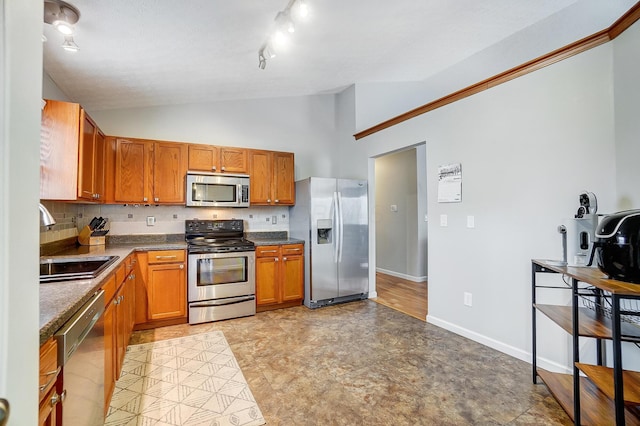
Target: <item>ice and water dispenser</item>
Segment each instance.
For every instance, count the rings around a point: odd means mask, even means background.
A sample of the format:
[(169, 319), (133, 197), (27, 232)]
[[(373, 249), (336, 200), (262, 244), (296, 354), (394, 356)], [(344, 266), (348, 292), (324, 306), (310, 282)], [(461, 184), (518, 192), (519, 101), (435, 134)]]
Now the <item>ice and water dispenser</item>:
[(332, 219), (317, 219), (317, 244), (332, 244), (333, 232)]

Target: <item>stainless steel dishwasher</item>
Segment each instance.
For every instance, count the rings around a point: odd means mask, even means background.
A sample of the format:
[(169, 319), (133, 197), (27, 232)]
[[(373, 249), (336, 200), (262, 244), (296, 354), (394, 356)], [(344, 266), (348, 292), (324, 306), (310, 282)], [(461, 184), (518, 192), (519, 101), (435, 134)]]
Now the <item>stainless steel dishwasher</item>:
[(104, 425), (104, 379), (105, 375), (104, 346), (104, 309), (105, 302), (104, 291), (96, 292), (92, 297), (55, 335), (58, 343), (58, 364), (62, 366), (63, 399), (62, 416), (64, 425), (85, 426), (91, 426)]

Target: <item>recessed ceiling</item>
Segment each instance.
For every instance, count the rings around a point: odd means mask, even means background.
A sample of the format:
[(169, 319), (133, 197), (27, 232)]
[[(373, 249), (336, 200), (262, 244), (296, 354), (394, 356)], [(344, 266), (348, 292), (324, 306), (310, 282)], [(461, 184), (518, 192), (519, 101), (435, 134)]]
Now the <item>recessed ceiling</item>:
[(165, 0), (69, 0), (82, 13), (73, 36), (81, 51), (72, 54), (60, 48), (62, 39), (49, 24), (44, 24), (44, 69), (68, 97), (92, 110), (205, 102), (224, 100), (307, 95), (337, 92), (355, 83), (421, 81), (580, 1), (576, 0), (461, 0), (453, 1), (431, 0), (370, 0), (364, 1), (306, 0), (312, 12), (308, 22), (298, 24), (287, 51), (268, 61), (265, 70), (258, 69), (258, 52), (272, 26), (275, 15), (287, 5), (287, 0), (236, 1), (206, 0), (173, 1)]

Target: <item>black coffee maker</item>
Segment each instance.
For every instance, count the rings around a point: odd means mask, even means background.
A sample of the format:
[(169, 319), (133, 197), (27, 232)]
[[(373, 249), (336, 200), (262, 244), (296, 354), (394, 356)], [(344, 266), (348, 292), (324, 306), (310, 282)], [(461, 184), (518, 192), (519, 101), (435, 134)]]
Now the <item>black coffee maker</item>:
[(595, 234), (596, 238), (593, 249), (599, 269), (613, 279), (640, 284), (640, 210), (628, 210), (605, 216), (601, 221)]

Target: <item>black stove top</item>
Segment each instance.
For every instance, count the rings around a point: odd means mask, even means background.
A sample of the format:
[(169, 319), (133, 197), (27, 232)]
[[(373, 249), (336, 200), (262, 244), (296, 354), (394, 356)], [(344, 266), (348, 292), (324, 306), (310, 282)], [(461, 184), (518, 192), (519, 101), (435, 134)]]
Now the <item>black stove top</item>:
[(188, 251), (191, 253), (207, 253), (243, 251), (254, 251), (255, 247), (254, 243), (244, 238), (244, 228), (242, 220), (233, 219), (229, 220), (185, 220), (185, 239), (188, 245)]

